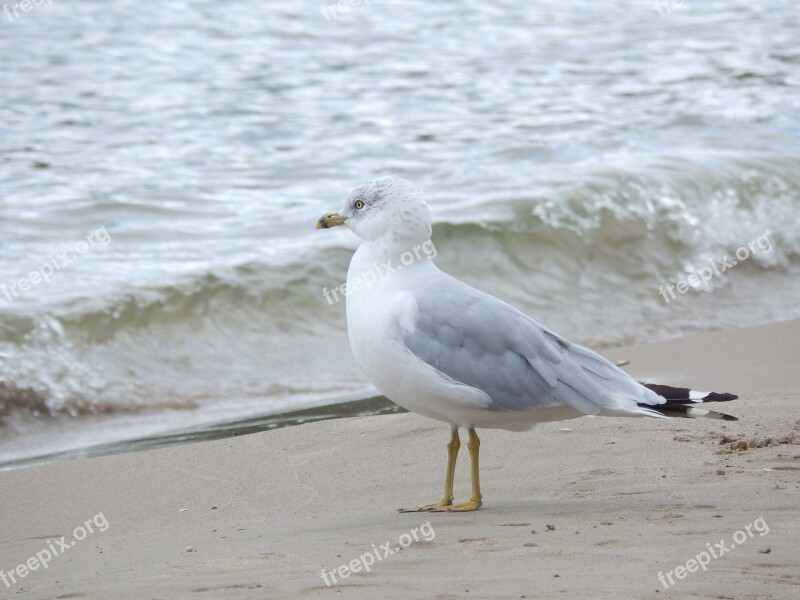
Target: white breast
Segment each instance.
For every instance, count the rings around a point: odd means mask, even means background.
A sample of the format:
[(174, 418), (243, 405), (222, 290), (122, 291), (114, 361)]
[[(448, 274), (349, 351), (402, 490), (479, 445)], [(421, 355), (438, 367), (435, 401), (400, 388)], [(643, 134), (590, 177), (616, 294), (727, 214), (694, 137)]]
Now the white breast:
[(347, 316), (351, 347), (358, 364), (379, 391), (396, 403), (410, 411), (464, 427), (474, 426), (474, 420), (470, 413), (487, 416), (483, 407), (488, 405), (489, 399), (484, 392), (450, 380), (409, 352), (402, 343), (402, 331), (413, 329), (416, 309), (413, 291), (417, 281), (425, 278), (429, 283), (432, 271), (442, 274), (427, 260), (381, 276), (369, 286), (354, 287), (358, 279), (366, 280), (366, 271), (375, 266), (371, 256), (361, 246), (354, 257), (348, 275)]

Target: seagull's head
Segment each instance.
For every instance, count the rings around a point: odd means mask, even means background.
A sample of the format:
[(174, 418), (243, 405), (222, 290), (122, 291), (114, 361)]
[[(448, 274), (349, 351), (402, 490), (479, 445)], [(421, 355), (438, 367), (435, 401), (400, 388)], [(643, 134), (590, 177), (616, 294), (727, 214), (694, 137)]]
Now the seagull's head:
[(361, 185), (351, 193), (342, 209), (337, 213), (326, 213), (316, 223), (316, 229), (333, 227), (343, 225), (364, 241), (373, 241), (388, 237), (398, 242), (422, 244), (431, 238), (432, 223), (428, 207), (421, 197), (419, 190), (406, 180), (395, 176), (386, 176)]

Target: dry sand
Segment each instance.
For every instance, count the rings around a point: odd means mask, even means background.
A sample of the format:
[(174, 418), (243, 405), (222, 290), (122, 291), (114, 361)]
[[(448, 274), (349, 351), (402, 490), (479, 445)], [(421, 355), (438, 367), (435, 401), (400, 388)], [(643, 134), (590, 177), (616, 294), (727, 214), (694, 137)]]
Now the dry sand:
[[(7, 588), (0, 580), (0, 597), (121, 599), (286, 598), (659, 598), (800, 598), (800, 320), (607, 352), (612, 360), (629, 360), (628, 371), (646, 380), (740, 393), (740, 399), (719, 407), (741, 418), (740, 422), (588, 418), (541, 426), (528, 433), (482, 431), (483, 509), (465, 514), (396, 513), (398, 507), (437, 500), (441, 494), (448, 427), (411, 414), (327, 421), (230, 439), (0, 473), (0, 569), (7, 573), (64, 535), (69, 545), (74, 529), (100, 512), (110, 526), (92, 534)], [(419, 530), (419, 541), (374, 563), (369, 572), (354, 573), (328, 588), (320, 576), (388, 542), (391, 551), (427, 521), (435, 535), (429, 542)], [(658, 577), (721, 542), (730, 549), (723, 555), (665, 589)], [(457, 501), (469, 494), (467, 459), (463, 452), (457, 475)], [(762, 536), (753, 522), (766, 523), (770, 532)], [(733, 539), (739, 529), (748, 537), (739, 545)]]

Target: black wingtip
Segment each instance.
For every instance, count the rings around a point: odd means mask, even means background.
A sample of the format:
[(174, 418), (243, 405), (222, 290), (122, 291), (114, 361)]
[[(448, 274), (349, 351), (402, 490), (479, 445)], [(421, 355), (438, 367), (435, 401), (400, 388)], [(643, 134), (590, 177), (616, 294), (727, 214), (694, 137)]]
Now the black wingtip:
[(687, 418), (695, 419), (702, 418), (717, 419), (729, 421), (738, 421), (737, 417), (716, 411), (698, 408), (689, 404), (668, 402), (660, 405), (650, 405), (638, 404), (642, 407), (668, 417)]
[[(737, 395), (728, 393), (706, 392), (698, 392), (689, 388), (683, 387), (677, 387), (660, 384), (656, 384), (639, 382), (645, 387), (674, 404), (680, 403), (723, 402), (738, 399)], [(705, 395), (699, 397), (701, 393)]]

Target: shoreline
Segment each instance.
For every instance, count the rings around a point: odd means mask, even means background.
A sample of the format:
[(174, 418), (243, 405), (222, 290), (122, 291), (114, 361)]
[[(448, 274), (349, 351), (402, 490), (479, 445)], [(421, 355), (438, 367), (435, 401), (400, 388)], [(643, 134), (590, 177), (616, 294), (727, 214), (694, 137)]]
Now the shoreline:
[[(34, 454), (27, 454), (18, 458), (7, 458), (0, 460), (0, 472), (60, 462), (164, 448), (184, 444), (221, 439), (266, 431), (324, 420), (353, 417), (385, 415), (408, 412), (374, 390), (373, 394), (358, 394), (333, 401), (313, 402), (308, 406), (295, 409), (206, 421), (200, 420), (196, 424), (166, 430), (162, 432), (100, 442)], [(590, 346), (596, 351), (625, 368), (627, 346), (603, 346)], [(680, 341), (687, 338), (737, 330), (717, 330), (660, 341), (650, 344), (635, 344), (629, 347), (638, 349)], [(686, 385), (698, 388), (697, 382), (686, 381)], [(653, 382), (672, 383), (657, 380), (658, 375), (653, 375)], [(776, 324), (793, 322), (789, 320), (776, 322)], [(644, 381), (648, 377), (638, 377)]]
[(15, 459), (0, 461), (0, 472), (61, 462), (151, 450), (245, 435), (320, 421), (351, 417), (374, 416), (407, 412), (381, 395), (373, 395), (363, 398), (313, 406), (296, 410), (221, 421), (216, 421), (158, 434), (114, 441)]
[[(653, 597), (657, 591), (667, 597), (791, 597), (797, 593), (800, 472), (800, 320), (695, 336), (603, 352), (612, 362), (631, 361), (624, 368), (638, 379), (739, 394), (739, 400), (717, 405), (740, 421), (589, 418), (544, 424), (527, 433), (482, 430), (482, 481), (485, 503), (479, 512), (462, 514), (397, 513), (396, 508), (439, 499), (444, 469), (447, 426), (412, 414), (336, 419), (211, 441), (0, 472), (0, 572), (14, 572), (63, 535), (68, 543), (76, 530), (101, 513), (109, 527), (89, 533), (42, 569), (30, 571), (5, 591), (29, 598), (328, 597), (341, 591), (346, 598), (403, 597), (481, 598), (562, 597), (565, 592), (594, 598)], [(700, 569), (686, 573), (677, 568), (723, 539), (729, 547), (747, 526), (756, 533)], [(357, 559), (388, 542), (393, 552), (356, 573)], [(468, 462), (461, 456), (456, 475), (456, 500), (468, 493)], [(340, 573), (329, 587), (321, 574)], [(757, 527), (760, 518), (770, 531), (762, 535)]]

